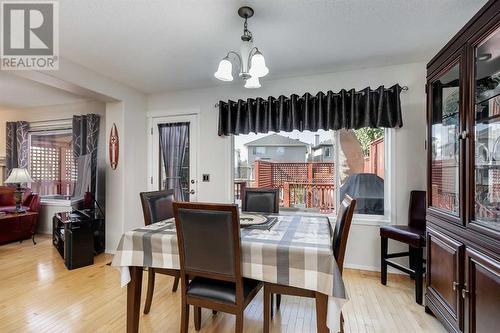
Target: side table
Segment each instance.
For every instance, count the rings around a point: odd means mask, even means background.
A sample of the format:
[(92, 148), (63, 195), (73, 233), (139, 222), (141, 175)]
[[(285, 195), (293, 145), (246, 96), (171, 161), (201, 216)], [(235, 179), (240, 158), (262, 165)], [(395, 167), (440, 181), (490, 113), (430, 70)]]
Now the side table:
[(16, 241), (21, 241), (25, 239), (31, 238), (34, 244), (36, 245), (35, 238), (36, 224), (38, 216), (38, 212), (32, 212), (28, 211), (21, 213), (9, 213), (0, 215), (0, 244)]

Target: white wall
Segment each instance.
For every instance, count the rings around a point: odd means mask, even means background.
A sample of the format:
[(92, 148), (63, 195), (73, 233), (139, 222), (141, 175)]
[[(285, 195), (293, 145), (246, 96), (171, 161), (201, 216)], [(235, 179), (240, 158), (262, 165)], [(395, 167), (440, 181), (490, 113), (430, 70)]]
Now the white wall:
[[(425, 125), (425, 63), (415, 63), (402, 65), (364, 69), (310, 76), (288, 78), (269, 81), (265, 79), (261, 80), (262, 88), (254, 90), (244, 89), (241, 83), (227, 84), (222, 83), (217, 87), (181, 91), (152, 95), (147, 97), (147, 108), (149, 116), (172, 115), (195, 113), (199, 114), (200, 131), (198, 153), (198, 201), (209, 201), (230, 202), (232, 197), (232, 161), (231, 139), (227, 137), (218, 137), (217, 132), (218, 110), (213, 106), (220, 100), (283, 95), (313, 93), (330, 90), (337, 91), (343, 88), (363, 89), (367, 86), (374, 88), (380, 85), (390, 86), (396, 83), (408, 86), (409, 90), (401, 94), (403, 118), (404, 123), (403, 128), (394, 131), (395, 153), (393, 157), (395, 164), (394, 180), (396, 189), (392, 223), (407, 224), (407, 217), (409, 193), (410, 189), (425, 189), (426, 162), (424, 144), (426, 130)], [(346, 257), (346, 266), (369, 269), (378, 269), (380, 258), (379, 224), (357, 220), (352, 227)], [(211, 174), (211, 182), (205, 183), (200, 181), (200, 176), (205, 173)]]
[[(125, 230), (124, 226), (125, 192), (124, 187), (125, 171), (123, 156), (119, 156), (117, 168), (113, 171), (107, 163), (106, 182), (107, 191), (106, 196), (106, 252), (113, 253), (117, 246), (121, 236)], [(123, 102), (116, 102), (114, 103), (108, 103), (106, 108), (107, 120), (106, 132), (108, 136), (114, 123), (115, 123), (119, 132), (119, 148), (123, 151), (124, 134), (120, 131), (124, 121)], [(109, 145), (109, 138), (107, 138), (107, 142)]]

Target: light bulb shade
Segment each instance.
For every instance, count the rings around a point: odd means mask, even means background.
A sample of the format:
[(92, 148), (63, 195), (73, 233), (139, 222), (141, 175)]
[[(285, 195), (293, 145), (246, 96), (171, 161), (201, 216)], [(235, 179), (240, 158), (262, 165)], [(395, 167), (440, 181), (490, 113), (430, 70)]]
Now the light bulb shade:
[(252, 56), (251, 61), (251, 66), (249, 72), (252, 76), (263, 77), (267, 75), (269, 71), (265, 63), (265, 60), (262, 54), (258, 51)]
[(214, 76), (218, 79), (222, 81), (231, 81), (233, 80), (232, 71), (232, 65), (228, 58), (227, 57), (223, 59), (219, 62), (218, 69), (214, 74)]
[(259, 79), (257, 76), (253, 76), (246, 80), (244, 87), (246, 88), (253, 89), (260, 88), (261, 86), (260, 81), (259, 83)]
[(29, 174), (27, 169), (23, 168), (13, 168), (9, 176), (4, 182), (5, 183), (21, 184), (22, 183), (29, 183), (33, 182), (33, 180)]

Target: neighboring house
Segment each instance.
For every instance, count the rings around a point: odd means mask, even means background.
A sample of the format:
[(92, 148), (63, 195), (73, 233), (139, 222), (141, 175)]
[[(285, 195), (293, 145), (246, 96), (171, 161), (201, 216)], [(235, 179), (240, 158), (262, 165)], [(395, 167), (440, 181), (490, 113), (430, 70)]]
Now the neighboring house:
[(316, 141), (315, 145), (311, 147), (310, 152), (308, 155), (308, 161), (313, 162), (334, 162), (333, 148), (333, 144), (331, 139), (329, 139), (319, 143), (319, 136), (316, 136)]
[(292, 139), (278, 134), (272, 134), (245, 144), (248, 152), (248, 164), (252, 166), (255, 160), (264, 160), (282, 162), (305, 162), (308, 149), (308, 144), (296, 139)]

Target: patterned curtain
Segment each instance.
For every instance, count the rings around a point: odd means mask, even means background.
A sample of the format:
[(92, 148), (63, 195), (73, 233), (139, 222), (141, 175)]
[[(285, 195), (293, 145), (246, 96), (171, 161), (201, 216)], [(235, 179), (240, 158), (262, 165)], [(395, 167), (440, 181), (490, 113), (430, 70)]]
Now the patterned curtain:
[(184, 163), (189, 137), (189, 123), (169, 123), (165, 124), (159, 124), (160, 144), (160, 148), (166, 173), (166, 180), (165, 189), (174, 189), (174, 194), (177, 201), (187, 201), (188, 199), (187, 194), (182, 189), (182, 167)]
[(7, 173), (8, 175), (13, 168), (28, 168), (28, 153), (29, 155), (28, 139), (29, 123), (25, 121), (20, 121), (16, 122), (6, 122), (6, 160)]
[(89, 154), (91, 159), (90, 186), (90, 192), (95, 194), (96, 190), (97, 162), (97, 152), (100, 120), (100, 116), (95, 114), (87, 114), (89, 115), (73, 116), (73, 153), (75, 161), (81, 156)]

